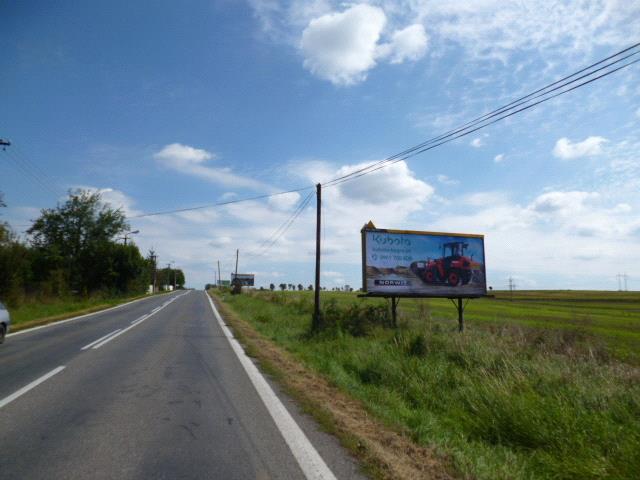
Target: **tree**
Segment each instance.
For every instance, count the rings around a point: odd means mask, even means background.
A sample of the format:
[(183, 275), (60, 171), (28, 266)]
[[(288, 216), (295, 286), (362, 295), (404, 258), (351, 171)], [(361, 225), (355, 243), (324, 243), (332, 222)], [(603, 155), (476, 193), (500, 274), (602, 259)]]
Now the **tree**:
[(287, 287), (288, 286), (284, 283), (280, 283), (282, 284), (279, 284), (279, 288), (283, 291), (285, 291)]
[(314, 290), (313, 289), (313, 286), (310, 284), (307, 289), (310, 291)]
[(33, 268), (34, 275), (51, 287), (51, 293), (59, 293), (67, 285), (73, 291), (84, 294), (99, 290), (124, 293), (134, 291), (144, 291), (150, 280), (150, 269), (148, 263), (142, 256), (133, 242), (123, 245), (116, 243), (115, 239), (130, 229), (124, 214), (120, 209), (114, 209), (102, 202), (99, 192), (78, 190), (69, 192), (69, 197), (65, 203), (54, 208), (41, 210), (41, 215), (27, 232), (31, 235), (31, 243), (35, 256)]
[(271, 291), (274, 291), (275, 290), (275, 286), (272, 282), (269, 287)]
[(304, 288), (302, 284), (298, 284), (297, 289), (298, 287), (298, 291), (302, 291)]

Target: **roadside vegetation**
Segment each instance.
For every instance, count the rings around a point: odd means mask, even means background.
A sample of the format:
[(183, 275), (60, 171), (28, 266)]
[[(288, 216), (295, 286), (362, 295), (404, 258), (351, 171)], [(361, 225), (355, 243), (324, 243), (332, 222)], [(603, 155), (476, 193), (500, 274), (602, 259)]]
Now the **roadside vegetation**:
[(217, 295), (224, 305), (252, 325), (255, 330), (292, 354), (298, 361), (319, 374), (344, 393), (361, 402), (365, 409), (393, 430), (406, 433), (416, 444), (431, 447), (449, 460), (460, 477), (485, 479), (576, 478), (636, 479), (640, 468), (640, 371), (639, 364), (640, 295), (636, 293), (598, 292), (522, 292), (512, 295), (499, 291), (494, 298), (469, 302), (466, 313), (467, 331), (458, 335), (454, 308), (444, 300), (401, 300), (399, 328), (393, 329), (384, 300), (358, 299), (355, 294), (322, 292), (324, 327), (321, 332), (311, 333), (312, 292), (253, 292), (241, 295)]
[[(130, 227), (123, 212), (103, 203), (99, 193), (83, 190), (69, 192), (69, 199), (53, 208), (43, 209), (27, 231), (27, 239), (21, 239), (6, 222), (0, 222), (0, 298), (11, 311), (13, 330), (20, 325), (53, 321), (74, 313), (84, 313), (115, 304), (132, 297), (143, 295), (152, 283), (154, 267), (151, 251), (145, 259), (134, 242), (120, 242)], [(178, 286), (184, 285), (184, 274), (179, 270), (162, 269), (157, 272), (157, 285), (170, 284), (175, 280)], [(0, 192), (0, 208), (5, 206)]]

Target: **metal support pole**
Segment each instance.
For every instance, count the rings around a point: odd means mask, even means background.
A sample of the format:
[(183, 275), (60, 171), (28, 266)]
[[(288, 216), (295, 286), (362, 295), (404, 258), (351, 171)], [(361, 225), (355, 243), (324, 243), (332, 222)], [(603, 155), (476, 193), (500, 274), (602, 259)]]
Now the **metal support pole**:
[(462, 298), (458, 298), (457, 302), (458, 318), (459, 325), (458, 326), (458, 331), (463, 333), (464, 329), (464, 309), (463, 302)]
[(320, 328), (321, 322), (320, 299), (320, 269), (321, 243), (321, 183), (316, 184), (317, 202), (316, 237), (316, 254), (315, 277), (314, 312), (312, 322), (312, 330), (316, 331)]
[(399, 298), (395, 297), (391, 297), (392, 317), (392, 324), (393, 328), (397, 328), (397, 307), (399, 300)]
[(219, 260), (217, 261), (218, 267), (218, 286), (221, 286), (221, 275), (220, 264)]

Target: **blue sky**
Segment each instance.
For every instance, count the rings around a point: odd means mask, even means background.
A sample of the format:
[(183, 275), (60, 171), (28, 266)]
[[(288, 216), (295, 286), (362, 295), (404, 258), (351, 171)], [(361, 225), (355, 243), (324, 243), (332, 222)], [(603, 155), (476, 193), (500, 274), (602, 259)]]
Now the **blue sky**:
[[(0, 188), (8, 205), (2, 215), (20, 233), (43, 207), (54, 206), (68, 188), (99, 188), (106, 200), (133, 216), (151, 211), (188, 207), (304, 186), (349, 172), (432, 137), (639, 40), (640, 1), (505, 2), (492, 0), (470, 2), (394, 1), (361, 2), (251, 0), (174, 2), (30, 2), (3, 6), (0, 39), (4, 67), (0, 71), (0, 138), (9, 138), (14, 144), (0, 155)], [(495, 288), (505, 288), (511, 275), (522, 288), (617, 288), (616, 273), (629, 273), (629, 287), (640, 288), (640, 148), (640, 67), (635, 66), (480, 132), (325, 192), (323, 284), (360, 286), (360, 227), (370, 219), (380, 228), (484, 233), (488, 280)], [(186, 271), (188, 284), (199, 287), (213, 280), (213, 267), (219, 258), (228, 276), (236, 248), (241, 248), (240, 271), (257, 273), (257, 283), (312, 283), (315, 210), (307, 208), (279, 242), (265, 252), (259, 246), (291, 213), (301, 196), (292, 195), (168, 216), (131, 219), (137, 243), (145, 252), (153, 246), (164, 263), (173, 260)]]

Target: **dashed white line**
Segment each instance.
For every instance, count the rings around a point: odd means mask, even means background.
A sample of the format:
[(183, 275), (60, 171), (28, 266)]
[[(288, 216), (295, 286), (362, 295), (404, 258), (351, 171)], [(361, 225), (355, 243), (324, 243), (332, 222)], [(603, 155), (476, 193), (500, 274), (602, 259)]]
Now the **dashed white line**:
[(145, 314), (140, 317), (136, 319), (131, 322), (131, 325), (134, 325), (143, 320), (147, 318), (148, 314)]
[(37, 379), (5, 398), (0, 401), (0, 408), (2, 408), (45, 381), (60, 372), (65, 369), (65, 366), (60, 366)]
[(81, 350), (85, 350), (89, 348), (107, 338), (116, 333), (120, 331), (122, 329), (118, 329), (114, 331), (109, 333), (98, 339), (88, 344), (81, 348)]
[(205, 293), (215, 317), (244, 369), (262, 400), (304, 474), (308, 480), (336, 480), (334, 475), (312, 444), (268, 384), (257, 368), (251, 361), (222, 319), (209, 295)]
[[(107, 343), (123, 334), (130, 330), (136, 326), (142, 323), (163, 309), (167, 305), (163, 305), (154, 309), (150, 313), (146, 315), (141, 317), (135, 321), (129, 326), (123, 329), (117, 333), (92, 346), (92, 349), (97, 349), (101, 347)], [(177, 296), (173, 298), (176, 299), (189, 293), (189, 292)]]

